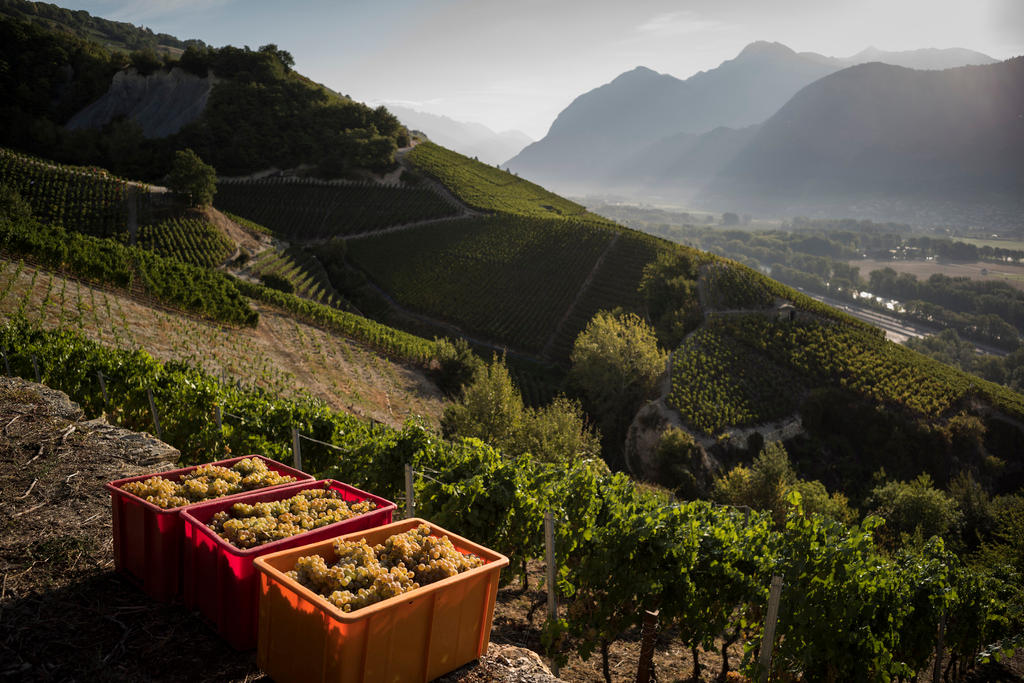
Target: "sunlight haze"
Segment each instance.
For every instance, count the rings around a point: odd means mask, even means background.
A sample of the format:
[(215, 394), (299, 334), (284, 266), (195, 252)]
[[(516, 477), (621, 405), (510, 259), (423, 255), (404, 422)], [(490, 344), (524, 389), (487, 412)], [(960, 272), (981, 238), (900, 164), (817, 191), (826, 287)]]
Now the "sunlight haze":
[(718, 66), (755, 40), (778, 41), (793, 49), (846, 57), (871, 46), (884, 50), (963, 47), (1004, 59), (1024, 53), (1024, 3), (1017, 0), (841, 0), (825, 3), (812, 0), (697, 0), (689, 2), (652, 1), (631, 3), (603, 0), (497, 2), (493, 0), (398, 1), (383, 3), (326, 2), (322, 0), (290, 3), (232, 0), (160, 0), (96, 0), (61, 4), (108, 18), (131, 22), (184, 39), (196, 37), (214, 46), (274, 43), (294, 54), (297, 69), (331, 88), (371, 104), (388, 103), (483, 124), (497, 131), (519, 129), (535, 139), (543, 136), (557, 114), (577, 96), (639, 65), (681, 78)]

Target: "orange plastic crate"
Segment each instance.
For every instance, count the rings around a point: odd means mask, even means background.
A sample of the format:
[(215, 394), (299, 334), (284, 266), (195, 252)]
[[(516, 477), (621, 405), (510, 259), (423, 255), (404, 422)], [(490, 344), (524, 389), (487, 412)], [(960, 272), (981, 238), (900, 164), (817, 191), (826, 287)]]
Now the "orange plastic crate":
[[(259, 586), (258, 577), (252, 562), (259, 556), (391, 523), (395, 503), (334, 480), (323, 480), (289, 485), (251, 492), (245, 495), (196, 504), (181, 512), (184, 529), (184, 602), (187, 607), (198, 610), (234, 648), (242, 650), (256, 648)], [(371, 500), (378, 506), (375, 510), (335, 523), (248, 549), (237, 548), (207, 526), (216, 513), (230, 508), (236, 503), (252, 504), (286, 499), (306, 490), (326, 487), (336, 490), (347, 503)]]
[[(159, 601), (170, 601), (179, 595), (182, 584), (182, 565), (183, 525), (178, 512), (191, 506), (210, 502), (205, 501), (175, 508), (164, 509), (121, 488), (127, 483), (158, 476), (175, 481), (199, 466), (193, 466), (118, 480), (105, 484), (112, 498), (113, 549), (116, 569), (135, 581), (148, 594)], [(264, 461), (271, 470), (295, 477), (296, 481), (277, 486), (289, 485), (314, 480), (312, 476), (263, 456), (252, 455), (235, 457), (207, 464), (229, 467), (243, 458), (256, 458)], [(232, 500), (254, 492), (247, 491), (214, 500)], [(259, 490), (269, 490), (276, 487), (267, 487)]]
[(371, 530), (341, 536), (348, 541), (363, 538), (373, 546), (394, 535), (427, 523), (435, 537), (446, 535), (460, 552), (477, 554), (486, 563), (481, 566), (347, 614), (286, 575), (300, 556), (319, 554), (329, 563), (334, 563), (333, 539), (267, 555), (254, 560), (260, 575), (258, 665), (277, 682), (398, 683), (432, 680), (482, 656), (488, 646), (500, 571), (509, 562), (506, 557), (415, 517)]

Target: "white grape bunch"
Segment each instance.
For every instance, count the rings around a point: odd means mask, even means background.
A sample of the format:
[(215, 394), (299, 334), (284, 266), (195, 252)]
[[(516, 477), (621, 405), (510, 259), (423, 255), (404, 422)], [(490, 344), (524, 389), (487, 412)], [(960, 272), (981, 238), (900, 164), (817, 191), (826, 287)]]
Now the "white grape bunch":
[(141, 481), (130, 482), (123, 485), (122, 489), (165, 509), (179, 507), (188, 504), (295, 481), (295, 477), (270, 470), (262, 459), (255, 458), (245, 458), (235, 463), (229, 468), (216, 465), (202, 465), (183, 475), (176, 482), (157, 475)]
[(330, 566), (320, 554), (299, 557), (294, 569), (286, 573), (294, 580), (325, 597), (334, 605), (346, 613), (482, 565), (484, 561), (475, 555), (461, 553), (446, 536), (438, 537), (432, 536), (427, 525), (421, 524), (417, 528), (388, 537), (384, 543), (370, 547), (363, 538), (357, 541), (345, 541), (339, 538), (334, 541), (336, 561)]
[(288, 537), (337, 522), (343, 521), (376, 509), (377, 505), (371, 500), (347, 502), (341, 498), (338, 492), (328, 486), (305, 490), (289, 498), (277, 501), (260, 502), (252, 504), (241, 502), (234, 503), (229, 509), (216, 513), (208, 524), (209, 528), (236, 547), (246, 549)]

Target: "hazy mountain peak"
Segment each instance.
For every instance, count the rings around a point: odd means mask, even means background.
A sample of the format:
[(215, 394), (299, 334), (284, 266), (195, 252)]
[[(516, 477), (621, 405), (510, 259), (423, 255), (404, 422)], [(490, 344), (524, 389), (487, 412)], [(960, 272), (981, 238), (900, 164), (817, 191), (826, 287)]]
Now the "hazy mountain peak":
[(766, 41), (756, 41), (747, 45), (739, 54), (737, 59), (746, 58), (762, 58), (772, 56), (793, 56), (797, 53), (785, 45), (778, 42)]

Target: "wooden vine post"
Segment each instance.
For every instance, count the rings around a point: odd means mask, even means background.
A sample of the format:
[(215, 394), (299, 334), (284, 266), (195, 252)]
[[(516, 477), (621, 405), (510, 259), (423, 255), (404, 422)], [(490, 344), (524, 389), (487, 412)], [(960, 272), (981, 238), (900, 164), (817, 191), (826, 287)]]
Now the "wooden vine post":
[[(544, 521), (545, 543), (547, 602), (548, 619), (557, 620), (558, 614), (556, 587), (556, 569), (554, 531), (554, 522), (552, 514), (550, 510), (545, 512)], [(552, 671), (556, 678), (559, 674), (559, 666), (556, 660), (552, 665)]]
[(415, 510), (414, 489), (413, 485), (414, 477), (413, 469), (411, 464), (406, 464), (404, 469), (405, 487), (406, 511), (406, 518), (410, 518), (415, 516)]
[(761, 644), (758, 659), (761, 683), (767, 683), (770, 671), (772, 654), (782, 586), (783, 581), (781, 576), (776, 575), (772, 577), (766, 617), (764, 634)]

